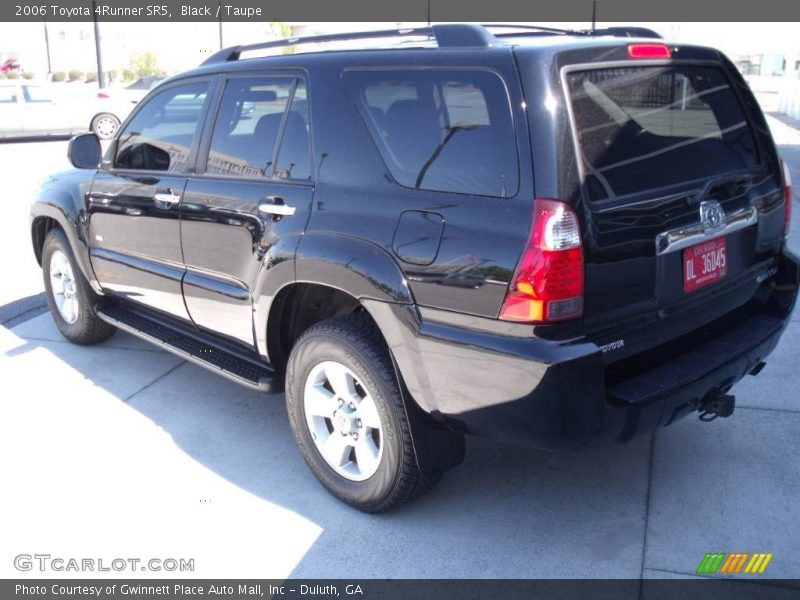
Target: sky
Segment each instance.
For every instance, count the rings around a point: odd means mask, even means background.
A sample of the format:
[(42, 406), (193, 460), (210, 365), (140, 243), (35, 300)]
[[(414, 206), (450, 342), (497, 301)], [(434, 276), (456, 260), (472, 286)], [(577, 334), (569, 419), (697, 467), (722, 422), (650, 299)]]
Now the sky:
[[(100, 23), (105, 70), (126, 68), (132, 53), (150, 50), (158, 54), (160, 66), (170, 72), (192, 68), (220, 47), (218, 23), (169, 22), (165, 23)], [(716, 23), (668, 22), (664, 23), (626, 23), (630, 25), (650, 27), (672, 41), (716, 46), (731, 56), (750, 54), (797, 54), (800, 48), (800, 23)], [(52, 70), (96, 70), (92, 23), (69, 23), (49, 22), (47, 26), (50, 40)], [(27, 70), (42, 74), (47, 71), (43, 23), (0, 23), (0, 58), (15, 54)], [(225, 46), (260, 41), (268, 38), (272, 30), (268, 23), (223, 23), (223, 41)], [(334, 31), (356, 31), (425, 24), (395, 23), (311, 23), (291, 23), (310, 34)], [(585, 23), (538, 23), (553, 26), (587, 28), (591, 24)], [(624, 23), (598, 23), (598, 27), (620, 25)]]

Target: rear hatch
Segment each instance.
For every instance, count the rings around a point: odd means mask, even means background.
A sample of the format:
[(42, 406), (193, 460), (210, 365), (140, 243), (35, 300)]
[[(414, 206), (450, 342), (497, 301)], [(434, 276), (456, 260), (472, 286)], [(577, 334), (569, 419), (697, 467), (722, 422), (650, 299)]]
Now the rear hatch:
[(608, 351), (608, 360), (614, 360), (682, 334), (723, 315), (748, 301), (758, 288), (757, 279), (768, 270), (782, 243), (784, 222), (783, 194), (780, 165), (763, 118), (744, 82), (718, 54), (702, 49), (665, 47), (669, 60), (639, 60), (626, 41), (615, 49), (599, 48), (595, 60), (587, 60), (587, 52), (577, 53), (578, 63), (562, 60), (559, 74), (577, 161), (578, 182), (570, 199), (581, 213), (586, 264), (583, 330)]

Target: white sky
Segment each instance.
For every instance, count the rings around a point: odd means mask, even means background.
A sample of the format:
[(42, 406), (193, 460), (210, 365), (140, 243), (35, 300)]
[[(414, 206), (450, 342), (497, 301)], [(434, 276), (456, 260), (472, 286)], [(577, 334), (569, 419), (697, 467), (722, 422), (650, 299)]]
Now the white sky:
[[(219, 32), (217, 23), (168, 22), (164, 23), (100, 23), (105, 69), (120, 69), (127, 66), (131, 53), (152, 50), (159, 55), (160, 65), (169, 71), (183, 70), (199, 64), (209, 53), (219, 49)], [(745, 54), (797, 54), (800, 49), (800, 23), (626, 23), (630, 25), (651, 27), (672, 41), (716, 46), (731, 56)], [(48, 23), (53, 70), (95, 70), (94, 47), (91, 23), (54, 23)], [(13, 53), (18, 56), (25, 69), (41, 74), (46, 71), (46, 57), (44, 49), (44, 23), (0, 23), (0, 57)], [(223, 32), (225, 46), (265, 40), (270, 30), (267, 23), (225, 23)], [(304, 24), (308, 33), (351, 30), (355, 31), (412, 25), (408, 23), (316, 23)], [(586, 28), (589, 22), (579, 23), (539, 23), (543, 25)], [(623, 23), (598, 23), (599, 27)]]

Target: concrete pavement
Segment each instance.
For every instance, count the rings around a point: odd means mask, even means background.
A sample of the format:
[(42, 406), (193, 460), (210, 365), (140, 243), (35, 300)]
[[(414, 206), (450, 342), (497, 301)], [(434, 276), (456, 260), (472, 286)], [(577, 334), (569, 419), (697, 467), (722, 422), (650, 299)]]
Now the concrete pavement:
[[(163, 556), (196, 558), (196, 577), (326, 577), (656, 577), (691, 574), (706, 551), (769, 551), (776, 554), (769, 568), (772, 577), (796, 577), (800, 562), (797, 441), (800, 434), (798, 406), (764, 406), (736, 389), (741, 405), (732, 419), (703, 424), (693, 418), (628, 445), (580, 452), (546, 453), (469, 439), (467, 462), (447, 475), (431, 494), (401, 511), (383, 516), (362, 515), (329, 497), (307, 470), (294, 445), (281, 395), (258, 395), (119, 332), (100, 347), (78, 347), (63, 341), (47, 314), (9, 330), (0, 330), (0, 375), (8, 390), (0, 407), (0, 478), (14, 482), (14, 493), (0, 498), (0, 576), (14, 576), (10, 561), (16, 553), (32, 551), (75, 556)], [(800, 323), (793, 323), (778, 352), (797, 347)], [(769, 365), (755, 383), (768, 390), (779, 382)], [(800, 376), (780, 372), (790, 386), (800, 384)]]
[[(307, 469), (294, 445), (281, 394), (261, 396), (119, 332), (99, 347), (79, 347), (65, 342), (47, 314), (0, 331), (0, 377), (4, 392), (0, 407), (0, 481), (11, 482), (0, 499), (0, 577), (18, 577), (11, 560), (18, 553), (44, 552), (59, 556), (195, 558), (194, 577), (516, 577), (690, 577), (706, 552), (773, 552), (767, 574), (783, 578), (800, 577), (800, 464), (798, 456), (800, 433), (799, 370), (800, 317), (798, 313), (761, 376), (746, 379), (734, 389), (739, 403), (734, 417), (705, 424), (693, 417), (628, 445), (577, 452), (547, 453), (469, 439), (465, 464), (448, 474), (431, 494), (402, 510), (383, 516), (364, 515), (329, 497)], [(783, 153), (800, 183), (800, 133), (774, 123)], [(796, 202), (790, 240), (800, 250), (800, 210)], [(25, 269), (32, 268), (26, 239), (14, 251)], [(33, 274), (28, 284), (19, 286), (20, 294), (32, 295), (35, 286)]]

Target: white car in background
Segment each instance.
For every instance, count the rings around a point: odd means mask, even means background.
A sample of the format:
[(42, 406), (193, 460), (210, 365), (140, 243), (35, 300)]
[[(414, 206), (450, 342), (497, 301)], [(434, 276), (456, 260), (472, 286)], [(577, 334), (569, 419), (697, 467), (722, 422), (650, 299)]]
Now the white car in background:
[[(0, 138), (35, 136), (47, 135), (60, 136), (91, 131), (97, 134), (100, 139), (110, 139), (115, 135), (121, 123), (134, 107), (135, 103), (112, 99), (101, 99), (69, 84), (54, 85), (24, 81), (0, 81)], [(83, 93), (69, 94), (77, 90)]]
[(101, 89), (97, 92), (97, 98), (121, 102), (127, 102), (135, 104), (144, 98), (146, 94), (166, 78), (162, 76), (145, 76), (136, 80), (124, 87), (109, 87)]

